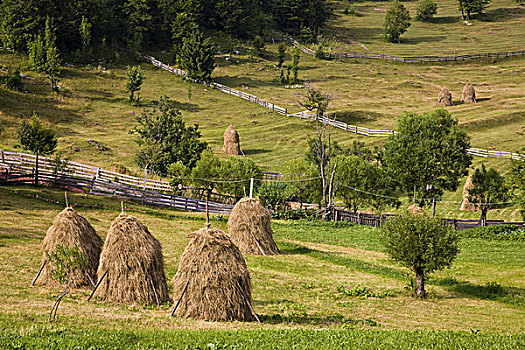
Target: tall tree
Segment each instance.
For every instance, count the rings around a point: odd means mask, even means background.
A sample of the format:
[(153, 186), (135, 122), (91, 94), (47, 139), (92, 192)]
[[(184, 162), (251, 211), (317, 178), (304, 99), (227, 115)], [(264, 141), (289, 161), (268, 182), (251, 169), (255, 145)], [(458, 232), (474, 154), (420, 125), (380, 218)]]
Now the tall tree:
[(398, 121), (397, 134), (390, 136), (385, 146), (384, 162), (390, 174), (397, 184), (398, 188), (413, 196), (413, 201), (423, 205), (439, 200), (445, 191), (456, 191), (460, 179), (468, 174), (467, 169), (471, 163), (471, 156), (466, 152), (470, 146), (470, 140), (466, 133), (459, 129), (457, 119), (453, 118), (445, 109), (438, 109), (433, 112), (420, 115), (413, 113), (404, 113)]
[(469, 201), (473, 206), (481, 211), (480, 222), (482, 226), (486, 226), (487, 214), (489, 210), (490, 210), (504, 207), (505, 203), (503, 203), (509, 199), (509, 188), (506, 186), (504, 177), (496, 170), (491, 167), (488, 171), (483, 164), (482, 167), (475, 170), (472, 179), (472, 186), (468, 191), (468, 197)]
[(525, 220), (525, 157), (518, 160), (514, 160), (512, 164), (512, 179), (511, 183), (514, 197), (516, 198), (520, 206), (521, 215)]
[(35, 165), (35, 184), (38, 184), (39, 166), (39, 156), (42, 155), (44, 156), (49, 155), (55, 152), (57, 145), (57, 140), (55, 132), (51, 129), (44, 126), (40, 118), (34, 112), (29, 123), (24, 120), (21, 125), (18, 131), (18, 136), (21, 147), (35, 154), (36, 158)]
[(203, 33), (195, 29), (188, 37), (184, 38), (182, 47), (178, 54), (178, 61), (180, 65), (187, 73), (188, 78), (207, 82), (211, 81), (211, 75), (216, 66), (214, 57), (215, 53), (215, 49), (212, 41), (208, 38), (204, 39)]
[(149, 12), (150, 8), (148, 4), (148, 0), (127, 0), (124, 6), (124, 12), (127, 16), (128, 24), (128, 34), (127, 38), (128, 44), (128, 48), (138, 53), (142, 50), (145, 38), (144, 37), (150, 26), (152, 17)]
[(395, 0), (387, 11), (385, 17), (384, 28), (385, 26), (385, 35), (386, 39), (390, 42), (400, 42), (400, 36), (405, 33), (410, 25), (410, 16), (408, 11), (403, 4), (396, 0)]

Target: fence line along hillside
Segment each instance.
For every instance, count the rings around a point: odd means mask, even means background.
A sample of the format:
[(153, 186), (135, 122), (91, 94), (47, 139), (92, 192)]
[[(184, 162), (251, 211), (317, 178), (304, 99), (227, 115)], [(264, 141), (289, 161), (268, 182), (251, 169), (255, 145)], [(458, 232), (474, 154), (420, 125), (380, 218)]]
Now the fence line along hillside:
[[(264, 108), (272, 110), (282, 115), (289, 117), (297, 117), (303, 119), (312, 119), (335, 127), (345, 131), (354, 133), (365, 136), (374, 137), (387, 137), (396, 133), (394, 130), (382, 130), (366, 128), (348, 124), (324, 117), (317, 117), (314, 113), (306, 111), (292, 114), (288, 113), (286, 108), (281, 107), (271, 103), (254, 95), (245, 93), (214, 82), (210, 83), (195, 81), (193, 82), (198, 83), (220, 90), (221, 92), (229, 94), (259, 105)], [(472, 155), (488, 158), (517, 159), (525, 158), (525, 156), (515, 153), (499, 151), (494, 151), (472, 148), (467, 151)], [(144, 59), (155, 66), (180, 76), (186, 76), (186, 73), (182, 70), (171, 67), (165, 64), (151, 56), (146, 55), (142, 55)], [(304, 48), (305, 50), (314, 51)]]

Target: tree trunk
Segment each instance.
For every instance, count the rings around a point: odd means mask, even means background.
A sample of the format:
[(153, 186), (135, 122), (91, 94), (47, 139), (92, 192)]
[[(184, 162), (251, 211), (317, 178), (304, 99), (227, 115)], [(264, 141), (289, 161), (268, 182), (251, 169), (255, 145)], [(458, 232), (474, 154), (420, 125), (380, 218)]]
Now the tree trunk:
[(38, 183), (38, 175), (39, 159), (39, 155), (40, 154), (36, 153), (35, 171), (35, 185), (39, 184)]
[(416, 289), (415, 293), (417, 298), (422, 298), (426, 296), (424, 285), (425, 282), (423, 270), (419, 268), (415, 268), (416, 278)]
[(486, 222), (487, 212), (488, 210), (486, 208), (482, 208), (481, 211), (480, 225), (482, 226), (486, 226)]

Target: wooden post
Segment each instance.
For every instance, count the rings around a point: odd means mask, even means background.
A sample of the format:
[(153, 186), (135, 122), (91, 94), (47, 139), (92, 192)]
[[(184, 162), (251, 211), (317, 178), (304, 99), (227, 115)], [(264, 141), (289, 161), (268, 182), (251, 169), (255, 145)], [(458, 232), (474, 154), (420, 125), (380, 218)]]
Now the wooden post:
[(190, 281), (188, 280), (177, 302), (170, 316), (170, 318), (173, 317), (174, 314), (178, 308), (184, 295), (188, 288), (189, 284)]
[(108, 273), (109, 270), (106, 270), (106, 271), (100, 279), (94, 289), (90, 295), (88, 299), (89, 302), (93, 296), (100, 285), (101, 283), (104, 279)]
[(261, 322), (259, 318), (255, 312), (255, 311), (252, 306), (243, 289), (240, 285), (238, 282), (239, 288), (245, 300), (257, 322), (258, 323), (260, 324)]
[(157, 292), (152, 279), (150, 274), (149, 276), (149, 280), (154, 292), (155, 297), (157, 305), (158, 306), (160, 306), (160, 303)]
[(67, 209), (69, 207), (68, 196), (67, 191), (65, 191), (65, 203)]
[(254, 178), (250, 178), (250, 188), (249, 197), (252, 198), (253, 198), (253, 190), (254, 182)]
[(207, 190), (206, 201), (206, 227), (210, 227), (209, 214), (209, 200), (211, 192), (211, 189), (209, 189)]
[(31, 284), (32, 287), (36, 282), (45, 266), (47, 262), (47, 258), (43, 263), (35, 278), (33, 280)]

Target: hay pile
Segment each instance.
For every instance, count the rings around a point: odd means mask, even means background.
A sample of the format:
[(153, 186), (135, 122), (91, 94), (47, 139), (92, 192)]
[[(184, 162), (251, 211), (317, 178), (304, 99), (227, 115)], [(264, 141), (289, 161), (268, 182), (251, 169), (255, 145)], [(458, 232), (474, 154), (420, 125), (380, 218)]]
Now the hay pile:
[(441, 106), (453, 106), (452, 99), (452, 95), (450, 91), (445, 87), (443, 87), (438, 96), (438, 105)]
[(232, 241), (240, 250), (244, 254), (267, 255), (273, 255), (280, 253), (273, 239), (273, 233), (271, 227), (271, 216), (267, 209), (262, 206), (258, 200), (245, 197), (236, 204), (231, 213), (228, 223), (228, 229)]
[(415, 215), (426, 215), (425, 211), (420, 207), (416, 204), (413, 204), (407, 209), (408, 213)]
[(463, 90), (462, 95), (461, 101), (464, 103), (476, 103), (476, 99), (475, 90), (473, 86), (469, 81), (465, 86)]
[(205, 228), (188, 235), (191, 239), (181, 257), (178, 270), (173, 280), (174, 287), (173, 300), (177, 302), (188, 282), (188, 286), (175, 313), (177, 316), (209, 321), (252, 321), (254, 318), (243, 295), (243, 291), (251, 304), (251, 281), (245, 261), (240, 251), (222, 230), (211, 228)]
[(240, 145), (239, 135), (235, 128), (230, 124), (228, 128), (226, 130), (224, 134), (224, 144), (222, 150), (225, 153), (235, 155), (243, 155)]
[(142, 223), (132, 216), (123, 213), (115, 219), (110, 228), (101, 254), (98, 275), (99, 280), (107, 270), (107, 275), (100, 285), (96, 294), (104, 300), (122, 303), (141, 303), (150, 304), (161, 303), (169, 300), (168, 287), (165, 279), (163, 258), (160, 244)]
[(469, 202), (469, 190), (473, 188), (473, 180), (472, 182), (473, 175), (470, 175), (467, 179), (463, 189), (463, 194), (462, 192), (463, 199), (462, 201), (460, 210), (463, 211), (475, 211), (477, 210), (476, 206)]
[[(90, 275), (92, 279), (96, 279), (96, 274), (103, 243), (102, 239), (97, 235), (94, 229), (87, 220), (72, 208), (68, 207), (58, 214), (54, 220), (53, 225), (48, 229), (45, 237), (42, 243), (43, 259), (47, 261), (47, 253), (52, 253), (58, 244), (72, 248), (77, 246), (79, 250), (86, 258), (87, 262), (87, 266), (85, 270), (78, 269), (73, 271), (70, 276), (70, 286), (74, 288), (91, 286), (91, 282), (86, 274), (86, 272)], [(44, 284), (53, 284), (50, 273), (53, 268), (52, 263), (47, 262), (42, 272), (40, 279)]]

